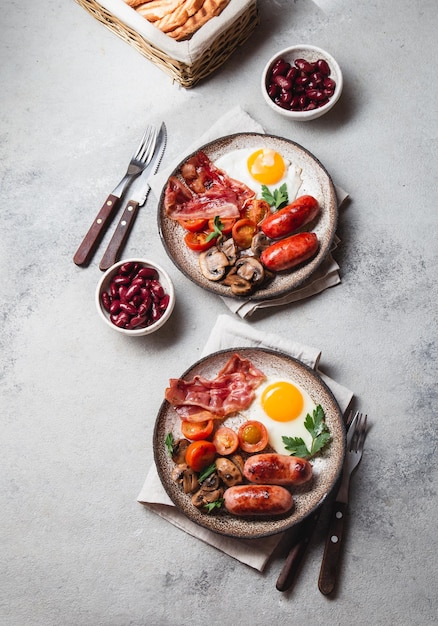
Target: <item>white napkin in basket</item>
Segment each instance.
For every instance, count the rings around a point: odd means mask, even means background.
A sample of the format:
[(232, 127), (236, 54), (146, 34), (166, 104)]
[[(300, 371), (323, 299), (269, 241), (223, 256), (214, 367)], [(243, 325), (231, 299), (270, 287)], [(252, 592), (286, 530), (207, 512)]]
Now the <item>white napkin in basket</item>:
[[(223, 301), (230, 310), (242, 318), (246, 318), (250, 316), (258, 309), (284, 305), (301, 300), (321, 292), (326, 289), (340, 283), (339, 266), (330, 253), (315, 273), (299, 288), (281, 297), (264, 301), (255, 301), (222, 297)], [(265, 133), (263, 127), (251, 117), (240, 107), (236, 106), (225, 114), (212, 125), (209, 130), (200, 137), (193, 143), (176, 159), (167, 167), (150, 178), (150, 185), (155, 196), (159, 198), (169, 176), (184, 158), (201, 146), (222, 136), (242, 132), (252, 132)], [(342, 188), (335, 186), (339, 207), (349, 195)], [(340, 240), (336, 236), (331, 252), (336, 248)]]
[[(152, 465), (137, 500), (149, 509), (191, 535), (220, 550), (243, 563), (259, 571), (263, 570), (269, 558), (282, 538), (283, 534), (274, 535), (266, 538), (248, 540), (226, 537), (208, 530), (194, 523), (177, 510), (167, 495), (159, 479), (155, 465)], [(347, 410), (353, 396), (351, 391), (331, 379), (319, 370), (321, 352), (315, 348), (309, 347), (270, 333), (261, 333), (245, 323), (227, 315), (219, 315), (201, 355), (205, 356), (220, 349), (230, 349), (242, 347), (263, 347), (278, 350), (289, 354), (316, 370), (333, 392), (343, 413)]]

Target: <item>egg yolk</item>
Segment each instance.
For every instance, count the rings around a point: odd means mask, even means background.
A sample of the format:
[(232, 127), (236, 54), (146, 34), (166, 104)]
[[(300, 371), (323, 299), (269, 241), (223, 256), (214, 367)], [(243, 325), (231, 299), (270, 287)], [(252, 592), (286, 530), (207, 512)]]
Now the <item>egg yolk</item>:
[(251, 154), (248, 158), (247, 163), (248, 170), (252, 177), (259, 182), (266, 185), (275, 184), (279, 182), (284, 175), (286, 168), (283, 158), (278, 152), (268, 149), (260, 149)]
[(290, 383), (280, 381), (267, 386), (264, 390), (261, 397), (261, 404), (266, 414), (273, 420), (280, 422), (287, 422), (296, 419), (300, 414), (304, 405), (304, 401), (301, 392), (295, 386)]

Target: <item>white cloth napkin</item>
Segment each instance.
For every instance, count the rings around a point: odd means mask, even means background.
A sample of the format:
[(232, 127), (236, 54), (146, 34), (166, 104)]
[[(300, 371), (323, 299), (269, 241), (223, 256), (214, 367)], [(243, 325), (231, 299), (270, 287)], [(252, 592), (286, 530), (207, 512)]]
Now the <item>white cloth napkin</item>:
[[(259, 571), (263, 570), (269, 558), (283, 537), (282, 533), (265, 538), (248, 540), (226, 537), (208, 530), (192, 522), (175, 507), (165, 491), (159, 479), (155, 465), (152, 465), (137, 499), (141, 504), (189, 534), (220, 550), (239, 561)], [(244, 322), (227, 315), (219, 315), (204, 348), (202, 357), (218, 350), (245, 347), (263, 347), (281, 351), (288, 354), (315, 369), (334, 394), (344, 414), (353, 398), (353, 393), (321, 372), (319, 368), (321, 353), (318, 349), (303, 345), (271, 333), (261, 333)]]
[(99, 4), (111, 14), (137, 33), (153, 46), (173, 59), (190, 65), (200, 59), (211, 47), (213, 41), (227, 31), (249, 8), (253, 0), (234, 0), (217, 16), (211, 19), (188, 40), (184, 41), (177, 41), (162, 32), (122, 0), (98, 0)]
[[(229, 310), (243, 318), (250, 317), (256, 310), (270, 307), (281, 306), (304, 299), (319, 293), (328, 288), (340, 283), (339, 266), (330, 254), (308, 280), (297, 289), (281, 297), (263, 301), (255, 301), (222, 297), (221, 298)], [(241, 107), (236, 106), (221, 117), (200, 137), (193, 143), (176, 159), (170, 165), (163, 169), (150, 179), (150, 185), (155, 196), (159, 198), (169, 176), (184, 158), (201, 146), (222, 136), (242, 132), (253, 132), (264, 133), (264, 128), (241, 108)], [(349, 195), (342, 188), (335, 185), (339, 207)], [(339, 243), (340, 239), (336, 236), (331, 252), (336, 248)]]

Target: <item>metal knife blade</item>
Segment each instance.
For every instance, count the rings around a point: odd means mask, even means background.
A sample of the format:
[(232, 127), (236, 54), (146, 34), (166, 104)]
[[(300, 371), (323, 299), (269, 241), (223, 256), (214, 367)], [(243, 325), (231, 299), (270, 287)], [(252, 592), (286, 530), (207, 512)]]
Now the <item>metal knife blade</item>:
[(123, 249), (138, 213), (139, 208), (145, 204), (150, 191), (149, 178), (157, 172), (159, 166), (166, 147), (167, 139), (167, 131), (164, 121), (160, 128), (158, 135), (154, 154), (149, 164), (144, 170), (137, 180), (132, 194), (116, 227), (113, 235), (99, 265), (100, 269), (104, 271), (110, 267), (118, 260)]

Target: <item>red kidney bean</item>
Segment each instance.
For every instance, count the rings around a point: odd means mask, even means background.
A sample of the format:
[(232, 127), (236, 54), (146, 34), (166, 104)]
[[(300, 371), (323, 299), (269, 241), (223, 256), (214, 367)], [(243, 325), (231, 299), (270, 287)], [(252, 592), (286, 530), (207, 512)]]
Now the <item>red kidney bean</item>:
[(304, 86), (308, 84), (310, 79), (309, 78), (308, 76), (300, 76), (295, 79), (295, 85), (300, 86)]
[(129, 303), (121, 302), (120, 305), (120, 309), (126, 313), (131, 316), (133, 316), (137, 315), (137, 309), (133, 304)]
[(102, 305), (109, 313), (111, 322), (117, 326), (123, 328), (131, 329), (149, 326), (160, 318), (169, 305), (170, 297), (165, 291), (160, 281), (158, 272), (154, 268), (144, 267), (134, 262), (127, 262), (120, 267), (119, 272), (112, 280), (107, 291), (103, 292), (101, 297)]
[(328, 63), (323, 59), (319, 59), (316, 63), (317, 66), (320, 72), (325, 76), (329, 76), (331, 72)]
[(294, 81), (298, 75), (298, 69), (295, 67), (290, 67), (286, 74), (286, 78), (290, 79), (290, 80)]
[(120, 327), (124, 327), (129, 323), (130, 317), (126, 312), (121, 312), (115, 316), (111, 316), (111, 320), (116, 326)]
[(119, 313), (120, 309), (120, 300), (116, 299), (113, 299), (111, 303), (109, 312), (113, 315), (115, 315)]
[(297, 111), (304, 110), (313, 110), (326, 104), (335, 92), (336, 82), (329, 76), (331, 72), (329, 65), (323, 58), (311, 63), (305, 59), (301, 58), (295, 60), (294, 65), (290, 64), (283, 59), (279, 59), (274, 65), (267, 79), (267, 89), (269, 97), (281, 108)]
[(118, 275), (113, 279), (113, 283), (117, 285), (129, 285), (131, 281), (130, 280), (129, 276), (125, 275)]
[(164, 290), (161, 284), (158, 280), (154, 280), (151, 284), (151, 289), (152, 295), (155, 295), (157, 299), (161, 299), (164, 295)]
[(325, 88), (330, 89), (334, 91), (334, 90), (336, 86), (336, 82), (332, 79), (327, 77), (327, 78), (324, 79), (323, 84)]
[(159, 303), (159, 308), (163, 311), (165, 311), (167, 308), (169, 304), (170, 298), (169, 294), (165, 294)]
[(278, 75), (273, 77), (273, 82), (278, 85), (281, 89), (286, 90), (290, 90), (292, 87), (292, 81), (284, 76), (280, 75)]
[(290, 68), (290, 64), (281, 59), (277, 60), (273, 67), (271, 71), (272, 76), (283, 75), (285, 75)]
[(278, 95), (280, 89), (279, 86), (273, 83), (271, 83), (268, 88), (268, 93), (270, 98), (273, 99)]
[(132, 284), (128, 289), (126, 293), (126, 299), (129, 301), (133, 297), (139, 293), (141, 289), (141, 284), (137, 283), (136, 284)]
[(131, 318), (127, 328), (129, 328), (133, 329), (143, 325), (145, 325), (146, 320), (146, 316), (136, 315)]
[(143, 279), (143, 278), (154, 279), (158, 279), (158, 273), (154, 268), (144, 267), (138, 271), (137, 276)]
[(103, 292), (102, 295), (102, 303), (105, 310), (109, 312), (110, 311), (111, 303), (111, 299), (109, 294), (107, 293), (109, 292)]
[(138, 315), (142, 316), (146, 316), (151, 306), (152, 300), (150, 296), (149, 295), (147, 300), (146, 298), (139, 306), (137, 311)]
[(309, 62), (304, 59), (296, 59), (295, 62), (295, 66), (300, 70), (306, 73), (307, 74), (309, 74), (313, 72), (315, 68), (314, 64)]

